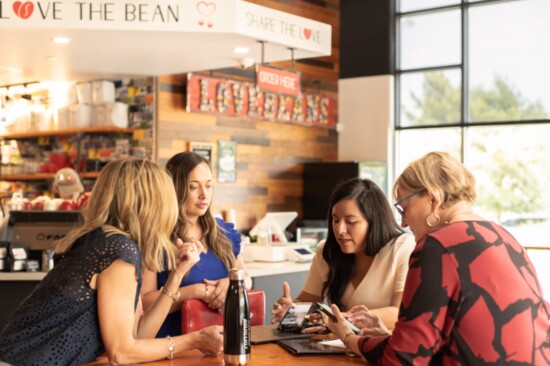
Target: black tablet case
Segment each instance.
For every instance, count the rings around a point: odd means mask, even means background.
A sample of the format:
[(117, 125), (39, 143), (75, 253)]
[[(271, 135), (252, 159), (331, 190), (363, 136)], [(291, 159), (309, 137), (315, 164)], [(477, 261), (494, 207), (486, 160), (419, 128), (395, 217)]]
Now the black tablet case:
[(286, 339), (300, 339), (309, 338), (313, 336), (313, 334), (294, 333), (284, 332), (277, 330), (277, 324), (272, 325), (260, 325), (251, 327), (251, 344), (255, 345), (260, 344), (268, 343)]
[(287, 340), (281, 340), (277, 342), (277, 343), (290, 352), (296, 355), (307, 355), (330, 354), (345, 354), (345, 348), (333, 346), (320, 343), (320, 342), (327, 341), (327, 339), (289, 339)]

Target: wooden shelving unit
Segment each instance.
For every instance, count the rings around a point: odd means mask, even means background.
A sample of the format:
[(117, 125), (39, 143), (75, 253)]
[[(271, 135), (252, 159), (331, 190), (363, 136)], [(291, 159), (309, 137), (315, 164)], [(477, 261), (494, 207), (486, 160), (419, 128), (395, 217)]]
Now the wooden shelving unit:
[[(33, 139), (43, 137), (70, 136), (80, 136), (88, 134), (114, 134), (118, 133), (123, 134), (132, 134), (134, 129), (128, 128), (121, 128), (113, 126), (93, 126), (95, 127), (90, 127), (66, 129), (43, 131), (39, 131), (19, 132), (0, 135), (0, 140), (20, 140)], [(1, 174), (0, 179), (8, 181), (28, 181), (53, 180), (55, 176), (55, 173), (30, 173), (26, 174)], [(94, 179), (98, 177), (99, 172), (79, 172), (82, 179)], [(76, 154), (80, 157), (80, 151)], [(80, 165), (78, 160), (76, 166)]]
[(74, 135), (88, 133), (126, 133), (128, 134), (133, 132), (133, 130), (129, 128), (122, 128), (111, 126), (93, 126), (95, 127), (90, 127), (70, 129), (53, 130), (45, 131), (38, 131), (20, 132), (0, 135), (0, 139), (8, 140), (15, 139), (26, 139), (42, 137), (47, 136), (61, 136)]

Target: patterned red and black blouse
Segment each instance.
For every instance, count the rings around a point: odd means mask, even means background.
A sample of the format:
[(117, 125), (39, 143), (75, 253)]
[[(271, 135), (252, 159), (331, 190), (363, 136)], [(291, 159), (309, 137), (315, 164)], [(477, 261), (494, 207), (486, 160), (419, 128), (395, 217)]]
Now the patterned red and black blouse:
[(543, 299), (542, 291), (533, 267), (521, 245), (503, 228), (489, 221), (468, 221), (453, 223), (432, 233), (420, 240), (410, 258), (410, 265), (397, 324), (391, 337), (364, 337), (359, 340), (359, 347), (367, 361), (373, 364), (394, 365), (414, 364), (475, 365), (482, 364), (505, 365), (550, 365), (550, 331), (549, 318), (550, 304)]

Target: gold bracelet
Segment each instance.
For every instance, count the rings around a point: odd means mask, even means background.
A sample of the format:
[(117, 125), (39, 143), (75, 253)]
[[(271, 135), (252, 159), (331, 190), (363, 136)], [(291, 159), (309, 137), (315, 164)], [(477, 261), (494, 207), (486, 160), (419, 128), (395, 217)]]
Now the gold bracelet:
[(343, 339), (343, 342), (347, 349), (352, 349), (349, 346), (348, 341), (349, 343), (349, 336), (354, 335), (356, 334), (354, 333), (346, 333), (346, 334)]
[(203, 298), (206, 298), (208, 294), (208, 284), (205, 283), (205, 293)]
[(171, 336), (169, 335), (167, 335), (168, 341), (169, 339), (169, 345), (168, 347), (169, 355), (165, 358), (171, 360), (174, 358), (174, 352), (175, 348), (173, 340)]
[(172, 292), (168, 290), (163, 286), (160, 288), (160, 292), (165, 295), (173, 299), (173, 301), (177, 301), (178, 300), (180, 296), (180, 292), (178, 291)]

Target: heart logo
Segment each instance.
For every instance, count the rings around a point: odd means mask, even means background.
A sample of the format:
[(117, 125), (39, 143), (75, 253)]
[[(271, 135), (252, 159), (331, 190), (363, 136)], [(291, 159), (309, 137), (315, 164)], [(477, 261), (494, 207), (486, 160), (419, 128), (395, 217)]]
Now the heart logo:
[(14, 2), (12, 7), (14, 11), (17, 16), (23, 19), (25, 19), (29, 18), (32, 14), (34, 10), (34, 5), (32, 2), (28, 1), (23, 3), (21, 1), (17, 1), (15, 2)]
[(212, 2), (199, 1), (196, 6), (197, 11), (202, 15), (205, 16), (209, 16), (213, 14), (216, 10), (216, 4)]
[(304, 27), (303, 32), (304, 36), (306, 40), (309, 40), (312, 34), (312, 33), (311, 29), (305, 28)]

